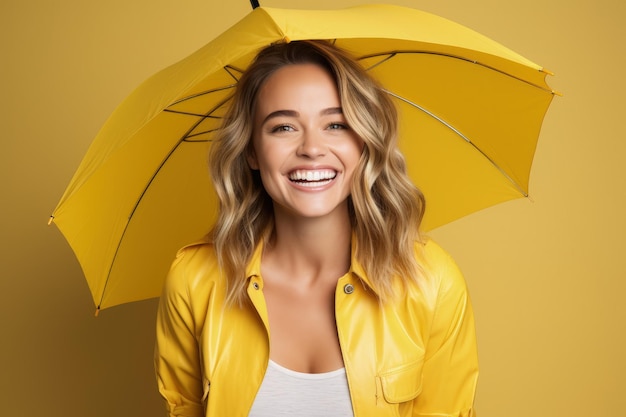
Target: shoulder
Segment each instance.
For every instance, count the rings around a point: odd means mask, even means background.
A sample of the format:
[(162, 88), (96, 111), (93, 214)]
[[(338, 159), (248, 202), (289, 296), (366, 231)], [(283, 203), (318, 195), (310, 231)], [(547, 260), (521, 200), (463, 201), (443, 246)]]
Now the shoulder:
[(464, 277), (456, 262), (448, 252), (433, 240), (429, 238), (425, 238), (422, 242), (416, 244), (415, 248), (416, 258), (423, 271), (423, 275), (422, 279), (431, 287), (436, 287), (438, 292), (450, 290), (464, 292), (466, 291), (466, 285)]
[(456, 269), (457, 267), (456, 263), (450, 254), (446, 250), (433, 240), (430, 238), (424, 238), (422, 242), (417, 243), (415, 246), (415, 251), (418, 262), (422, 263), (426, 267), (433, 270), (438, 270), (450, 268)]
[(175, 265), (179, 263), (187, 263), (203, 259), (205, 261), (216, 260), (216, 252), (213, 244), (206, 238), (186, 245), (177, 251), (175, 259), (173, 263)]
[(207, 240), (201, 240), (196, 242), (189, 244), (179, 249), (173, 262), (166, 280), (165, 291), (184, 292), (190, 292), (194, 293), (201, 287), (212, 283), (220, 276), (219, 269), (219, 265), (215, 249), (213, 244)]

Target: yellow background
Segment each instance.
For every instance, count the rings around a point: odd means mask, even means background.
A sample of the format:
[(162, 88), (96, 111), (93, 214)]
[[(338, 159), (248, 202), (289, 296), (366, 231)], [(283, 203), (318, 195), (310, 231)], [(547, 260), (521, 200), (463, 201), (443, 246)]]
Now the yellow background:
[[(531, 179), (531, 200), (516, 200), (480, 212), (434, 231), (432, 235), (454, 255), (466, 275), (476, 310), (481, 368), (477, 405), (480, 417), (564, 416), (575, 417), (622, 415), (626, 409), (626, 341), (626, 268), (624, 236), (626, 232), (626, 81), (626, 3), (619, 0), (438, 1), (394, 0), (398, 4), (419, 8), (456, 21), (489, 36), (558, 74), (548, 81), (566, 96), (555, 99), (544, 122)], [(94, 135), (118, 103), (146, 77), (191, 53), (251, 10), (248, 0), (111, 0), (96, 2), (72, 0), (3, 0), (0, 4), (0, 124), (3, 149), (0, 153), (1, 194), (0, 307), (0, 414), (20, 416), (148, 416), (164, 414), (156, 389), (151, 363), (156, 300), (110, 308), (94, 319), (91, 297), (76, 260), (58, 230), (45, 224)], [(262, 6), (331, 8), (380, 1), (261, 0)]]

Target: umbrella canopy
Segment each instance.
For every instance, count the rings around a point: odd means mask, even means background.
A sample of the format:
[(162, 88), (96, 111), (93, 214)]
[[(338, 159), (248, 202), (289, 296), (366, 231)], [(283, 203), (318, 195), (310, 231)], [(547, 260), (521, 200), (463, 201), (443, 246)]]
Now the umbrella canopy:
[(240, 22), (196, 52), (145, 81), (116, 109), (97, 135), (51, 217), (66, 238), (78, 258), (98, 309), (158, 296), (175, 250), (208, 232), (218, 206), (208, 177), (207, 156), (213, 132), (217, 129), (240, 74), (261, 48), (275, 42), (308, 39), (328, 39), (355, 55), (394, 97), (401, 116), (401, 144), (412, 178), (425, 194), (428, 208), (423, 227), (428, 230), (494, 204), (527, 195), (530, 169), (542, 121), (554, 93), (545, 82), (546, 70), (492, 40), (454, 22), (418, 10), (388, 5), (369, 5), (340, 10), (295, 10), (256, 8)]

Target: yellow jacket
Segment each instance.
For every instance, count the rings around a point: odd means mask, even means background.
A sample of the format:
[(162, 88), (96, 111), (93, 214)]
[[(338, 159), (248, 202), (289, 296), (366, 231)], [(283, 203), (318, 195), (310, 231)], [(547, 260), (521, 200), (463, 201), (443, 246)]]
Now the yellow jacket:
[[(469, 417), (474, 415), (472, 409), (478, 371), (473, 313), (463, 277), (450, 256), (432, 241), (416, 246), (416, 255), (426, 272), (419, 284), (401, 291), (401, 296), (382, 306), (377, 299), (362, 268), (353, 256), (351, 270), (338, 280), (335, 298), (337, 326), (355, 417), (413, 416), (450, 417)], [(247, 416), (263, 379), (269, 360), (269, 329), (260, 268), (262, 245), (258, 247), (247, 269), (249, 282), (247, 290), (251, 303), (241, 308), (224, 306), (225, 287), (211, 243), (200, 243), (181, 248), (172, 266), (159, 306), (155, 355), (155, 366), (160, 394), (165, 398), (170, 416), (205, 416), (230, 417)]]

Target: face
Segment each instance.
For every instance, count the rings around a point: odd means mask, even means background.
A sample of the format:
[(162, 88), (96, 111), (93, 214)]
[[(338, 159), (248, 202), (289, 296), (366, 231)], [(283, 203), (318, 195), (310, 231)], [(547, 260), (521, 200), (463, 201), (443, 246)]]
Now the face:
[(273, 200), (276, 215), (284, 214), (309, 218), (327, 216), (335, 214), (346, 215), (353, 173), (358, 164), (364, 143), (348, 126), (344, 117), (338, 92), (332, 77), (322, 68), (313, 64), (299, 64), (286, 66), (276, 71), (265, 83), (259, 91), (256, 104), (253, 137), (253, 153), (247, 158), (251, 168), (259, 170), (264, 187)]

